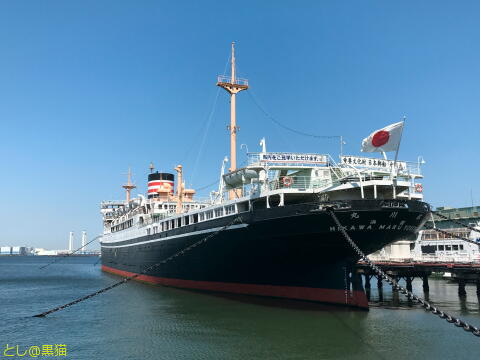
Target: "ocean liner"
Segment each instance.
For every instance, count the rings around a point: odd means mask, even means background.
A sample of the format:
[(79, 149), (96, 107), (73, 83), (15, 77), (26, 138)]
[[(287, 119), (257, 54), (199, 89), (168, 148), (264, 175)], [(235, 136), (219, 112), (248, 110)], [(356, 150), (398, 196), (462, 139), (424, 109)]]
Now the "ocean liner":
[[(423, 201), (420, 165), (395, 160), (341, 155), (338, 161), (326, 154), (268, 152), (263, 138), (261, 151), (247, 154), (246, 167), (236, 168), (236, 93), (248, 89), (248, 80), (236, 78), (234, 49), (232, 43), (231, 76), (219, 76), (217, 84), (231, 95), (231, 122), (229, 128), (231, 141), (229, 170), (225, 174), (226, 157), (223, 162), (218, 190), (212, 191), (209, 201), (196, 200), (194, 190), (185, 188), (182, 178), (182, 165), (175, 167), (176, 174), (155, 172), (152, 163), (148, 180), (148, 194), (131, 198), (131, 192), (134, 187), (130, 180), (125, 184), (126, 200), (101, 202), (104, 230), (101, 242), (102, 267), (104, 271), (124, 276), (140, 275), (135, 280), (181, 288), (339, 304), (361, 308), (369, 308), (361, 282), (353, 270), (358, 256), (344, 239), (329, 211), (333, 210), (344, 228), (364, 253), (371, 253), (394, 241), (415, 237), (430, 211), (429, 205)], [(388, 141), (388, 131), (378, 131), (373, 140), (373, 146), (380, 146)]]

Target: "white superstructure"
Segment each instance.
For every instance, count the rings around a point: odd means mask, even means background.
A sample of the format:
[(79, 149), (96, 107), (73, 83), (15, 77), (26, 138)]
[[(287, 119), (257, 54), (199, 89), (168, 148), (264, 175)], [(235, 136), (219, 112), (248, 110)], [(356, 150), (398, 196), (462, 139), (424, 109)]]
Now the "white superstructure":
[[(310, 199), (314, 200), (319, 198), (323, 201), (351, 199), (382, 199), (390, 201), (410, 199), (423, 200), (423, 187), (418, 181), (422, 178), (419, 166), (415, 164), (381, 159), (350, 156), (342, 156), (337, 164), (329, 155), (297, 153), (276, 153), (262, 152), (248, 154), (248, 161), (245, 167), (221, 175), (219, 190), (211, 193), (210, 199), (196, 201), (193, 197), (194, 191), (177, 185), (177, 192), (173, 192), (173, 181), (169, 182), (167, 187), (159, 186), (154, 189), (149, 185), (148, 197), (140, 195), (127, 201), (105, 201), (100, 205), (104, 223), (104, 232), (102, 243), (122, 241), (158, 233), (191, 224), (246, 211), (251, 208), (253, 201), (255, 206), (268, 208), (287, 205)], [(235, 195), (234, 199), (229, 199), (232, 190)]]

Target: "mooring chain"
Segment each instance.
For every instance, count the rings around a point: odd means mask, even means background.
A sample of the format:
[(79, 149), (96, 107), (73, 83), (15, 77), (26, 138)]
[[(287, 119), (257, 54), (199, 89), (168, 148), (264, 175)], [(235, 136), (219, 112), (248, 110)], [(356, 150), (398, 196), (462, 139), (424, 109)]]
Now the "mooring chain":
[(397, 281), (389, 276), (369, 259), (349, 236), (344, 227), (343, 227), (332, 209), (327, 209), (343, 236), (354, 250), (368, 265), (372, 269), (380, 276), (391, 285), (399, 289), (401, 293), (407, 296), (407, 298), (415, 300), (425, 308), (425, 310), (429, 311), (450, 323), (452, 323), (468, 332), (470, 332), (480, 338), (480, 329), (474, 326), (469, 324), (462, 320), (440, 310), (437, 307), (433, 306), (427, 301), (417, 296), (405, 288), (399, 285)]
[(441, 218), (445, 220), (448, 220), (459, 225), (472, 231), (479, 232), (480, 232), (480, 229), (476, 229), (459, 221), (452, 219), (444, 215), (437, 212), (432, 212), (432, 214)]
[(60, 257), (56, 257), (53, 261), (47, 264), (40, 267), (39, 268), (39, 269), (43, 269), (51, 265), (64, 259), (65, 258), (70, 256), (85, 248), (88, 245), (98, 239), (102, 237), (102, 235), (98, 235), (100, 236), (97, 236), (81, 247), (75, 250)]
[(126, 277), (119, 281), (109, 286), (90, 294), (63, 305), (57, 307), (39, 314), (32, 316), (35, 317), (45, 317), (45, 316), (58, 311), (79, 303), (86, 300), (112, 289), (118, 286), (126, 283), (146, 273), (151, 270), (176, 258), (182, 255), (203, 243), (205, 243), (210, 239), (215, 236), (222, 231), (223, 231), (237, 222), (244, 223), (239, 215), (233, 221), (198, 241), (179, 251), (163, 260), (148, 267), (143, 270), (139, 273), (131, 276)]
[(470, 239), (463, 237), (459, 235), (454, 234), (450, 232), (425, 224), (424, 226), (429, 229), (431, 229), (449, 236), (452, 238), (456, 238), (476, 245), (480, 247), (480, 243)]

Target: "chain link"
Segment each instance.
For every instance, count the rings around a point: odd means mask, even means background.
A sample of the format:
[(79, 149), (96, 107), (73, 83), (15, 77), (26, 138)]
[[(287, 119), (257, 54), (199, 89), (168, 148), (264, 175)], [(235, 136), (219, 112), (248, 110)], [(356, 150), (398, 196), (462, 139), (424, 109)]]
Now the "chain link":
[(52, 313), (59, 311), (103, 293), (114, 288), (118, 286), (126, 283), (148, 272), (153, 269), (174, 259), (182, 255), (196, 247), (206, 242), (210, 239), (234, 224), (237, 222), (244, 223), (239, 215), (233, 221), (207, 236), (170, 256), (165, 259), (146, 268), (139, 273), (131, 276), (126, 277), (119, 281), (109, 286), (90, 294), (63, 305), (57, 307), (39, 314), (34, 315), (33, 317), (44, 317)]
[(333, 209), (329, 208), (327, 210), (344, 237), (353, 249), (362, 260), (367, 263), (369, 267), (375, 271), (377, 275), (394, 287), (398, 288), (400, 292), (407, 296), (407, 298), (414, 300), (423, 306), (426, 310), (455, 325), (464, 329), (465, 331), (470, 332), (475, 336), (480, 337), (480, 329), (474, 326), (469, 324), (462, 320), (444, 312), (433, 306), (427, 301), (419, 297), (403, 287), (399, 285), (397, 281), (389, 276), (368, 258), (350, 237), (336, 216)]

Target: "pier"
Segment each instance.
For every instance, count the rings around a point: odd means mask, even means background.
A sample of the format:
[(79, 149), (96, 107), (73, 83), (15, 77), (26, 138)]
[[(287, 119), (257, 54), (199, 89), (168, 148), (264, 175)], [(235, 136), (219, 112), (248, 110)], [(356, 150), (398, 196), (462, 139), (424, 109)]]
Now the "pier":
[[(405, 281), (407, 290), (412, 291), (412, 283), (413, 279), (418, 278), (422, 280), (424, 293), (429, 291), (429, 277), (434, 273), (445, 273), (447, 272), (452, 274), (452, 279), (458, 283), (458, 295), (462, 297), (466, 296), (465, 286), (467, 282), (472, 282), (476, 284), (476, 292), (480, 301), (480, 263), (467, 263), (429, 262), (375, 262), (376, 265), (393, 278), (398, 281), (404, 279)], [(364, 286), (367, 294), (371, 288), (371, 283), (374, 278), (377, 280), (377, 286), (380, 290), (383, 286), (382, 279), (378, 277), (372, 269), (365, 263), (359, 262), (356, 267), (357, 273), (364, 277)]]

